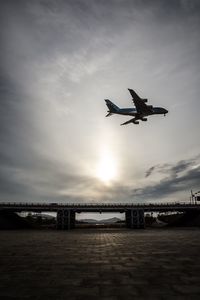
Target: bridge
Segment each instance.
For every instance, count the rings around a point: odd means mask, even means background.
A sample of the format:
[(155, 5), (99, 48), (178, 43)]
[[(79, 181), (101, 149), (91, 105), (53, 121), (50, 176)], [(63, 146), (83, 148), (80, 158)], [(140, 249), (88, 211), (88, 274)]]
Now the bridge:
[(170, 203), (147, 203), (143, 204), (127, 203), (124, 204), (120, 203), (103, 203), (99, 204), (95, 203), (87, 204), (56, 203), (22, 203), (0, 202), (0, 211), (25, 212), (53, 212), (57, 213), (57, 229), (63, 230), (67, 229), (71, 229), (75, 227), (75, 219), (76, 213), (87, 212), (97, 212), (101, 213), (106, 212), (114, 212), (125, 213), (125, 223), (128, 228), (137, 229), (145, 228), (145, 221), (144, 214), (147, 212), (185, 212), (198, 211), (200, 214), (200, 204), (194, 203), (186, 203), (182, 202)]

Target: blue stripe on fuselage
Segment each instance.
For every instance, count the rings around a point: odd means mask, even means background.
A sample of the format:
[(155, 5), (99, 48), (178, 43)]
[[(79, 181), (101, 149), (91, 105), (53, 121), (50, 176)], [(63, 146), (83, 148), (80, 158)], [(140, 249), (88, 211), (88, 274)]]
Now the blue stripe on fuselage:
[(117, 112), (117, 114), (125, 115), (129, 115), (133, 116), (137, 113), (136, 109), (132, 108), (122, 108), (124, 109), (119, 109)]

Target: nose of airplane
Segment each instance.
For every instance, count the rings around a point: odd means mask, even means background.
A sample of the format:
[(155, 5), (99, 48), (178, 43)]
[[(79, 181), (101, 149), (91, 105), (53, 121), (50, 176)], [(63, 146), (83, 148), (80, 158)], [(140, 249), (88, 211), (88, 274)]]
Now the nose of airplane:
[(168, 110), (164, 109), (164, 114), (165, 116), (168, 112)]

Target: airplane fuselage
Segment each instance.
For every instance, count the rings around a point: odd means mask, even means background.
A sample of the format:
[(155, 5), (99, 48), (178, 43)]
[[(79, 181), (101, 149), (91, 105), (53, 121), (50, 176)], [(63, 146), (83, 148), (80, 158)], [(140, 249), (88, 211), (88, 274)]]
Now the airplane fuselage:
[(125, 115), (135, 116), (135, 115), (137, 112), (135, 108), (123, 108), (121, 109), (120, 107), (116, 113), (116, 114)]
[(150, 115), (159, 114), (163, 114), (165, 115), (168, 111), (165, 109), (161, 107), (153, 107), (151, 110), (151, 111), (145, 113), (144, 111), (142, 114), (137, 112), (138, 111), (134, 108), (119, 108), (114, 112), (111, 113), (113, 114), (125, 115), (134, 116), (139, 116), (137, 117), (141, 116), (141, 117)]

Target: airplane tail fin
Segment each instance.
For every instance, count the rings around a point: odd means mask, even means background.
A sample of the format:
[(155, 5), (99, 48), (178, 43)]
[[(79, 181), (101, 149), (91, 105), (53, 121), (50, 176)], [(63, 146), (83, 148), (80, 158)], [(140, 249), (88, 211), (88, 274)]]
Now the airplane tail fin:
[(109, 116), (113, 113), (119, 112), (118, 111), (119, 109), (120, 108), (108, 99), (105, 99), (106, 104), (109, 110), (108, 113), (107, 117), (108, 116)]

